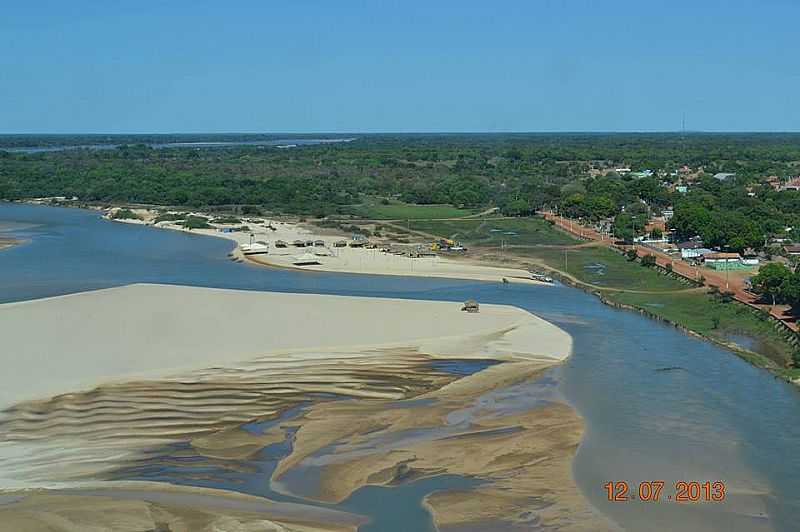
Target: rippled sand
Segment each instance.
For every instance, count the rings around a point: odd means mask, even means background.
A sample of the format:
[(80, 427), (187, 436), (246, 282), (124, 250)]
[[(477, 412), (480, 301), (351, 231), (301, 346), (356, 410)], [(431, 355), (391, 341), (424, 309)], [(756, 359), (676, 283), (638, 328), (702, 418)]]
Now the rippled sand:
[[(0, 530), (89, 530), (89, 524), (113, 530), (271, 530), (322, 531), (355, 530), (365, 517), (292, 497), (338, 502), (365, 485), (394, 485), (444, 472), (479, 479), (478, 488), (435, 492), (424, 500), (442, 530), (457, 530), (490, 521), (511, 527), (554, 526), (567, 530), (602, 530), (604, 526), (577, 493), (569, 468), (583, 426), (571, 408), (550, 396), (551, 389), (536, 383), (543, 370), (569, 354), (572, 340), (560, 329), (516, 308), (486, 305), (477, 316), (459, 312), (459, 304), (279, 294), (143, 285), (0, 306), (0, 335), (6, 344), (1, 363), (14, 370), (2, 375), (4, 409), (0, 415), (0, 490)], [(503, 362), (465, 378), (431, 364), (445, 357), (496, 359)], [(286, 452), (265, 463), (264, 449), (284, 445)], [(170, 486), (166, 481), (208, 488)], [(297, 477), (316, 480), (291, 485)]]

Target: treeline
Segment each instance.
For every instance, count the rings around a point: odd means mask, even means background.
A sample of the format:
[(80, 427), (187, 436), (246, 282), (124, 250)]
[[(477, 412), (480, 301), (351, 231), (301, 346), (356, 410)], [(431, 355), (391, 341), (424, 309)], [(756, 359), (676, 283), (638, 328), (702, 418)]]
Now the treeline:
[[(505, 215), (527, 215), (544, 206), (558, 206), (567, 214), (592, 220), (612, 216), (644, 200), (650, 209), (660, 209), (679, 200), (660, 185), (664, 175), (686, 163), (705, 167), (706, 173), (717, 171), (737, 172), (743, 182), (768, 172), (783, 176), (797, 170), (793, 163), (800, 160), (800, 135), (554, 134), (501, 134), (493, 135), (360, 135), (354, 142), (280, 149), (257, 146), (153, 149), (147, 145), (171, 142), (253, 142), (282, 136), (237, 135), (53, 136), (0, 136), (0, 200), (52, 196), (75, 196), (88, 202), (128, 202), (197, 207), (227, 205), (255, 205), (278, 211), (319, 214), (346, 213), (366, 196), (377, 196), (424, 204), (441, 203), (473, 207), (498, 206)], [(3, 152), (2, 147), (108, 144), (124, 144), (114, 149), (81, 149), (36, 153)], [(606, 174), (617, 165), (664, 170), (661, 177), (636, 179)], [(795, 208), (793, 201), (775, 197), (771, 202), (783, 213)], [(681, 231), (687, 234), (698, 229), (699, 224), (688, 224)], [(706, 208), (726, 210), (726, 203), (719, 202)], [(709, 202), (686, 196), (692, 202)]]
[(765, 265), (760, 268), (758, 274), (751, 279), (751, 283), (754, 290), (758, 293), (766, 297), (770, 298), (772, 304), (781, 303), (788, 304), (795, 308), (800, 307), (800, 271), (793, 270), (781, 263), (773, 262)]
[(790, 240), (796, 239), (795, 228), (800, 229), (800, 193), (793, 191), (776, 191), (761, 183), (721, 182), (712, 178), (705, 178), (686, 194), (677, 196), (674, 206), (674, 216), (670, 222), (680, 238), (685, 239), (699, 236), (707, 247), (715, 247), (740, 252), (747, 248), (760, 249), (769, 248), (769, 239), (774, 236)]

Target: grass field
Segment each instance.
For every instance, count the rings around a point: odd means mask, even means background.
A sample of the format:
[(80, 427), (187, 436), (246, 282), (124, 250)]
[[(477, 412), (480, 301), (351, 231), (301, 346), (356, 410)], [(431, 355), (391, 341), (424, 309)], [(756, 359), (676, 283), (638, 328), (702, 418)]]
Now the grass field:
[(438, 221), (417, 221), (410, 224), (411, 229), (425, 232), (460, 241), (468, 245), (499, 246), (504, 242), (509, 246), (562, 245), (572, 245), (580, 242), (567, 234), (557, 229), (541, 218), (524, 218), (492, 219), (481, 219), (452, 220)]
[[(726, 303), (704, 292), (651, 294), (625, 292), (607, 293), (608, 300), (630, 305), (645, 309), (657, 315), (707, 336), (726, 341), (732, 341), (747, 349), (760, 353), (781, 367), (792, 359), (793, 350), (773, 328), (771, 324), (765, 317), (755, 314), (746, 306), (732, 302)], [(764, 361), (754, 361), (762, 366)]]
[(566, 271), (565, 267), (565, 251), (547, 248), (514, 250), (515, 254), (521, 254), (541, 261), (551, 267), (568, 273), (577, 279), (603, 288), (656, 291), (672, 291), (690, 287), (669, 276), (660, 273), (656, 269), (644, 267), (637, 262), (628, 261), (625, 257), (605, 247), (594, 246), (566, 250)]
[(395, 202), (387, 205), (383, 205), (379, 203), (371, 203), (356, 207), (353, 210), (355, 215), (361, 217), (369, 219), (392, 220), (410, 220), (444, 218), (454, 218), (467, 216), (473, 214), (478, 211), (470, 209), (463, 209), (448, 205), (420, 205)]

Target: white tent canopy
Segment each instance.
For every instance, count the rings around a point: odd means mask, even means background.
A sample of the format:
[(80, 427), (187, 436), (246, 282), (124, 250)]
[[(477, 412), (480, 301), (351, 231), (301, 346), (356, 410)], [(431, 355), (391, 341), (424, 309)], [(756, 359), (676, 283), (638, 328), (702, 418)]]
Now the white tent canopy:
[(320, 264), (318, 257), (310, 252), (307, 252), (295, 257), (293, 261), (293, 265), (311, 265)]

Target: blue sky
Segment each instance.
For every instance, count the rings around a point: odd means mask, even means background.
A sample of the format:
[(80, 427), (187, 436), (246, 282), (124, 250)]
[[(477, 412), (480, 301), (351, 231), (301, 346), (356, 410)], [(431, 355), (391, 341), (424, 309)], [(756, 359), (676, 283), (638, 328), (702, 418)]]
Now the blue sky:
[(499, 131), (671, 131), (679, 129), (685, 112), (687, 129), (723, 131), (800, 131), (800, 3), (795, 0), (654, 0), (400, 1), (167, 1), (114, 2), (9, 0), (3, 4), (0, 26), (0, 133), (76, 132), (268, 132)]

